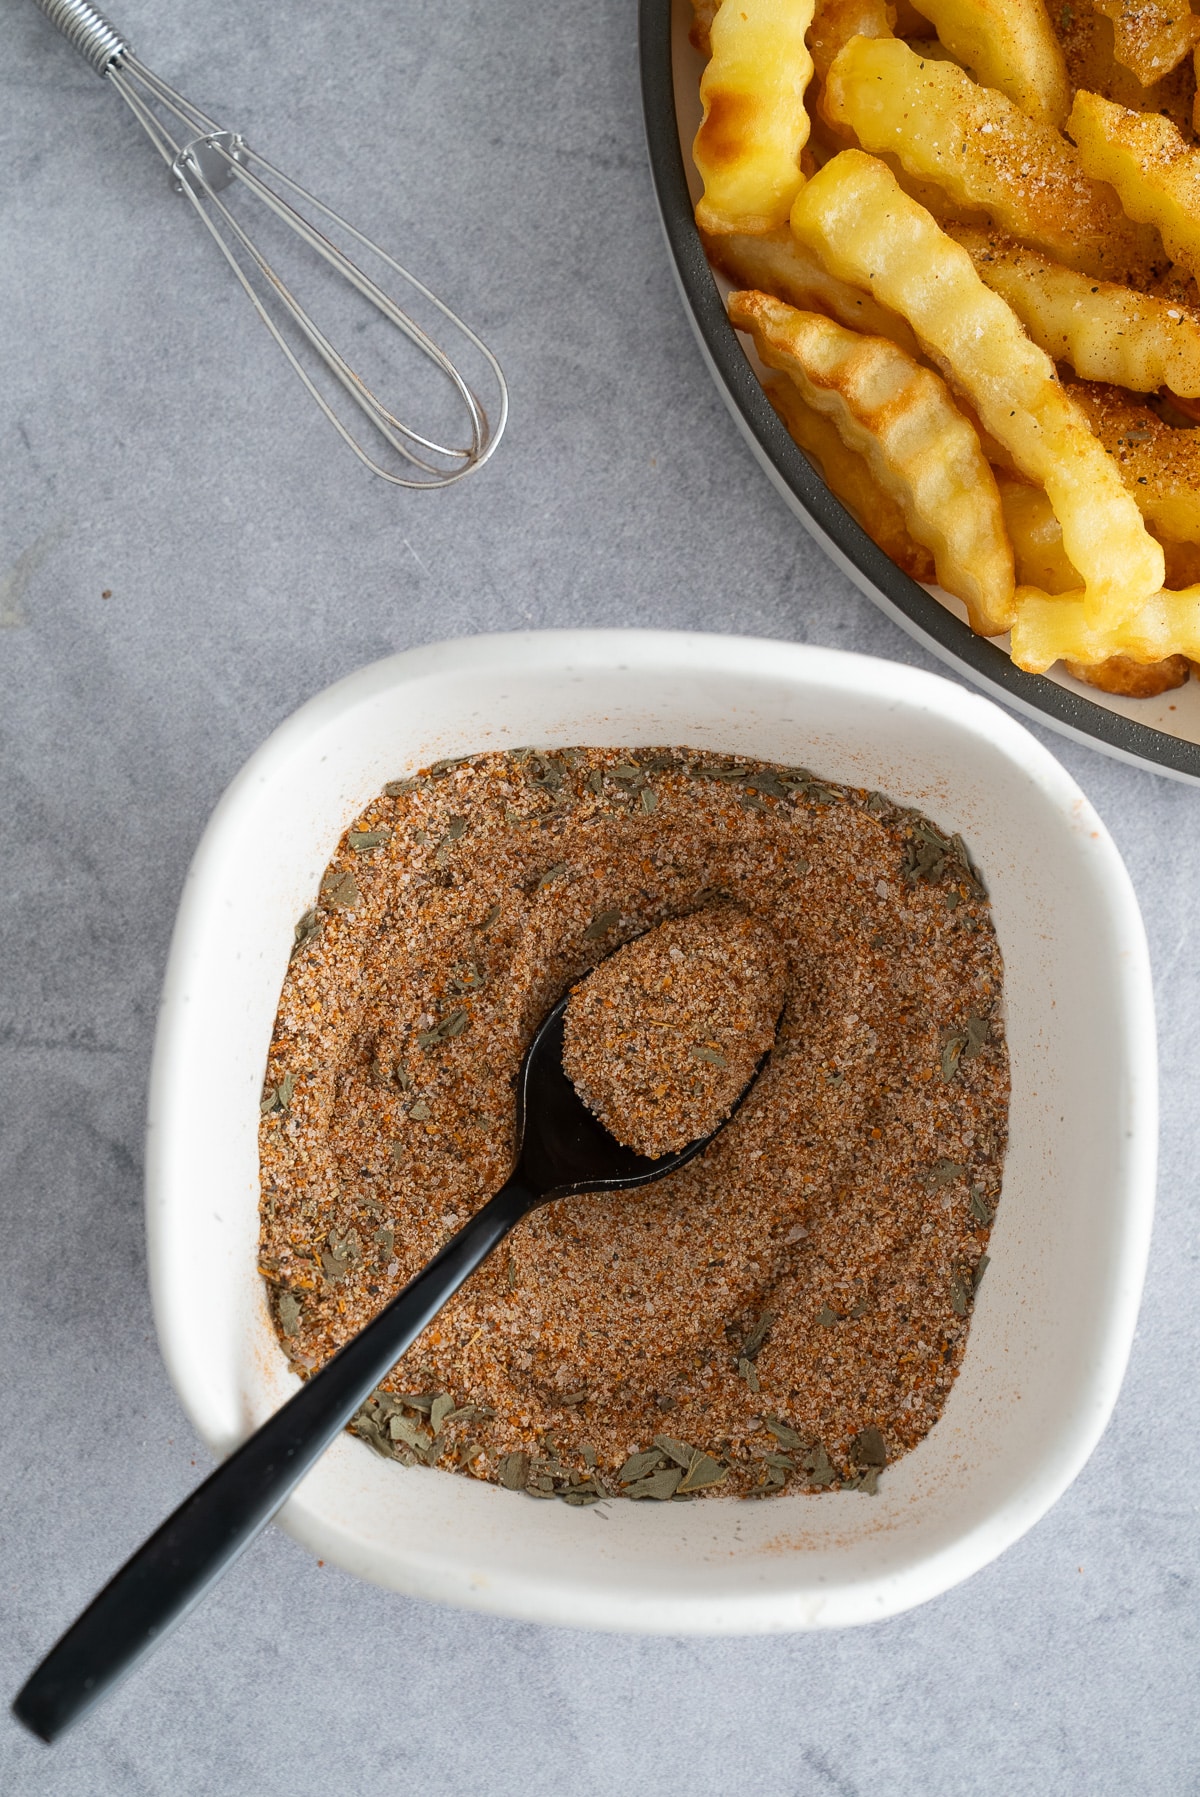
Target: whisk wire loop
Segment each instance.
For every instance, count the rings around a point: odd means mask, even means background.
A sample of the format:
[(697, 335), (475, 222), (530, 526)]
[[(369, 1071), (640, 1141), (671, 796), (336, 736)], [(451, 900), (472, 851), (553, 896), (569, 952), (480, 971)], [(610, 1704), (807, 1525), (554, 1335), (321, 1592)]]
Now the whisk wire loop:
[[(108, 78), (171, 171), (176, 187), (187, 197), (298, 378), (346, 444), (368, 468), (393, 485), (410, 488), (443, 487), (483, 466), (493, 453), (507, 423), (508, 391), (499, 362), (478, 335), (446, 304), (383, 249), (326, 204), (215, 121), (142, 63), (90, 0), (34, 0), (96, 71)], [(434, 364), (454, 389), (468, 416), (469, 440), (463, 447), (450, 447), (414, 429), (391, 411), (340, 353), (274, 268), (220, 194), (235, 185), (244, 188)], [(491, 418), (448, 352), (299, 207), (305, 207), (374, 257), (453, 327), (480, 358), (496, 391), (495, 419)], [(254, 273), (354, 405), (388, 446), (419, 474), (413, 478), (384, 467), (345, 424), (312, 379), (254, 284)]]

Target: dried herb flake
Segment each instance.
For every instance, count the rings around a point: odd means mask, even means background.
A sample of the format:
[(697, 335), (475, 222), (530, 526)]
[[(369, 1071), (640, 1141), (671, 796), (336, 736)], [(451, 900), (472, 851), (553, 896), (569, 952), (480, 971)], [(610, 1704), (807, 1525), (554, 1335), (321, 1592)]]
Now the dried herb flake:
[(802, 1438), (795, 1430), (780, 1419), (766, 1415), (763, 1419), (764, 1425), (786, 1451), (800, 1450), (804, 1445)]
[(689, 1467), (696, 1450), (689, 1445), (669, 1436), (659, 1434), (654, 1437), (654, 1446), (669, 1459), (685, 1470)]
[(701, 1450), (695, 1450), (675, 1495), (686, 1494), (720, 1484), (727, 1476), (729, 1468)]
[(530, 1458), (523, 1448), (516, 1448), (516, 1452), (505, 1455), (499, 1464), (499, 1481), (508, 1492), (520, 1492), (525, 1489), (526, 1480), (530, 1474)]
[(362, 896), (352, 873), (348, 871), (331, 870), (322, 881), (321, 890), (321, 898), (324, 903), (340, 908), (353, 909), (360, 905)]
[(651, 1474), (628, 1486), (625, 1493), (628, 1498), (636, 1500), (651, 1499), (658, 1501), (666, 1501), (675, 1495), (684, 1477), (683, 1470), (678, 1467), (670, 1467), (662, 1471)]
[(987, 1203), (985, 1194), (982, 1188), (977, 1186), (972, 1186), (968, 1202), (968, 1212), (977, 1221), (986, 1226), (992, 1222), (992, 1212)]
[(325, 920), (323, 915), (316, 907), (312, 907), (303, 914), (294, 927), (294, 939), (290, 957), (293, 958), (306, 943), (323, 929)]
[(763, 1346), (775, 1320), (774, 1314), (768, 1311), (763, 1311), (740, 1351), (741, 1356), (750, 1360), (754, 1360)]
[(875, 1467), (883, 1468), (887, 1463), (887, 1449), (882, 1433), (877, 1427), (869, 1426), (860, 1431), (853, 1439), (850, 1450), (851, 1461), (860, 1468)]
[(426, 1051), (462, 1034), (468, 1026), (469, 1014), (466, 1009), (460, 1007), (455, 1009), (429, 1030), (419, 1032), (416, 1039), (418, 1048)]
[(629, 1457), (619, 1471), (617, 1476), (620, 1483), (629, 1484), (640, 1480), (663, 1465), (665, 1457), (659, 1449), (653, 1449), (634, 1454)]

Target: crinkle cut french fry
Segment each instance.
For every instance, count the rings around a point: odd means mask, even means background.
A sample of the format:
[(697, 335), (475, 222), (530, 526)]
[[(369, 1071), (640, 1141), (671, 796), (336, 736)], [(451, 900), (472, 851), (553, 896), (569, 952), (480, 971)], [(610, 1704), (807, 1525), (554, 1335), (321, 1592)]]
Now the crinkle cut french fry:
[(968, 252), (983, 282), (1009, 304), (1034, 342), (1054, 360), (1067, 362), (1084, 379), (1112, 383), (1141, 392), (1155, 392), (1164, 385), (1180, 397), (1200, 397), (1200, 319), (1180, 307), (1117, 283), (1098, 282), (1022, 246), (1002, 232), (949, 223), (946, 232)]
[(1073, 591), (1081, 588), (1081, 577), (1064, 550), (1061, 527), (1044, 491), (1001, 471), (995, 473), (1005, 524), (1013, 551), (1018, 585), (1037, 587), (1051, 594)]
[(1115, 189), (1129, 217), (1157, 228), (1172, 259), (1185, 265), (1195, 278), (1200, 274), (1200, 152), (1189, 148), (1178, 129), (1166, 118), (1121, 107), (1099, 95), (1081, 90), (1076, 94), (1067, 125), (1084, 168), (1094, 180), (1107, 182)]
[(1128, 656), (1116, 655), (1094, 664), (1086, 664), (1067, 659), (1064, 664), (1067, 672), (1083, 683), (1109, 693), (1125, 697), (1144, 698), (1155, 697), (1184, 684), (1190, 676), (1191, 665), (1183, 655), (1174, 655), (1154, 663), (1141, 663)]
[(1090, 4), (1077, 5), (1071, 0), (1065, 7), (1051, 6), (1051, 20), (1063, 49), (1070, 88), (1102, 93), (1114, 101), (1137, 110), (1148, 110), (1170, 117), (1183, 129), (1190, 129), (1195, 93), (1194, 71), (1186, 61), (1152, 87), (1144, 87), (1114, 56), (1114, 35), (1111, 21), (1094, 10)]
[(1067, 115), (1072, 97), (1062, 52), (1041, 0), (923, 0), (921, 10), (934, 26), (943, 45), (984, 84), (1003, 93), (1027, 115), (1052, 125), (1061, 125)]
[(1099, 664), (1118, 654), (1143, 663), (1156, 663), (1179, 653), (1194, 661), (1200, 659), (1200, 585), (1177, 591), (1163, 590), (1148, 598), (1115, 629), (1096, 627), (1089, 622), (1082, 592), (1052, 596), (1033, 588), (1019, 587), (1016, 594), (1016, 617), (1012, 627), (1011, 652), (1014, 663), (1028, 672), (1043, 673), (1059, 659), (1084, 664)]
[(838, 54), (826, 78), (822, 108), (833, 121), (852, 130), (864, 150), (897, 155), (910, 175), (938, 183), (958, 205), (984, 210), (995, 224), (1067, 265), (1093, 275), (1119, 278), (1146, 266), (1153, 252), (1146, 234), (1124, 217), (1112, 191), (1086, 176), (1073, 149), (1053, 127), (1027, 117), (1005, 95), (976, 83), (954, 63), (923, 58), (901, 40), (855, 38)]
[(735, 326), (752, 334), (760, 359), (791, 378), (807, 403), (831, 418), (844, 442), (863, 456), (876, 479), (898, 502), (911, 535), (932, 550), (939, 582), (966, 604), (973, 629), (986, 636), (1007, 630), (1012, 617), (1013, 563), (994, 480), (975, 435), (938, 376), (886, 339), (862, 336), (817, 313), (796, 310), (764, 293), (731, 294), (728, 311)]
[(711, 57), (699, 84), (705, 114), (693, 144), (693, 160), (704, 182), (704, 192), (696, 210), (697, 223), (710, 232), (771, 230), (785, 224), (792, 201), (803, 180), (799, 158), (809, 136), (809, 120), (803, 98), (814, 67), (804, 38), (812, 19), (813, 0), (739, 0), (719, 8), (710, 27)]
[(936, 578), (933, 553), (911, 536), (899, 504), (876, 480), (863, 456), (844, 443), (831, 419), (808, 405), (791, 379), (780, 374), (763, 382), (767, 398), (796, 443), (816, 464), (827, 486), (852, 513), (879, 548), (914, 580), (930, 583)]
[(1156, 536), (1178, 543), (1200, 543), (1200, 432), (1169, 427), (1149, 407), (1139, 404), (1119, 389), (1097, 383), (1070, 382), (1066, 390), (1087, 417), (1093, 431), (1116, 466), (1125, 485)]
[(798, 243), (788, 227), (762, 236), (735, 234), (715, 236), (700, 232), (707, 259), (738, 288), (766, 292), (801, 310), (822, 311), (845, 326), (877, 336), (885, 336), (913, 355), (920, 353), (908, 322), (878, 304), (871, 294), (832, 275), (812, 252)]
[[(828, 144), (832, 153), (857, 142), (850, 126), (837, 121), (824, 106), (824, 80), (837, 55), (853, 37), (891, 38), (895, 8), (884, 0), (816, 0), (813, 25), (807, 37), (817, 75), (808, 98), (812, 129), (810, 145)], [(933, 182), (925, 181), (905, 170), (898, 157), (886, 157), (903, 188), (936, 216), (956, 219), (971, 218), (987, 223), (987, 214), (953, 199)], [(925, 39), (920, 47), (922, 57), (949, 56), (936, 39)], [(927, 31), (929, 22), (921, 21)]]
[(1045, 489), (1062, 527), (1065, 550), (1086, 581), (1088, 616), (1093, 624), (1116, 621), (1163, 585), (1163, 549), (1150, 537), (1118, 471), (1092, 433), (1085, 416), (1061, 388), (1049, 358), (1029, 340), (1009, 306), (982, 284), (969, 256), (898, 185), (883, 163), (859, 151), (846, 151), (827, 164), (799, 194), (791, 215), (794, 234), (844, 280), (868, 284), (880, 302), (906, 316), (925, 351), (975, 408), (984, 427), (1006, 447), (1023, 475)]
[(1135, 0), (1091, 0), (1092, 7), (1111, 21), (1114, 33), (1114, 52), (1117, 60), (1133, 73), (1143, 87), (1148, 87), (1166, 76), (1193, 51), (1200, 36), (1200, 20), (1193, 16), (1185, 0)]

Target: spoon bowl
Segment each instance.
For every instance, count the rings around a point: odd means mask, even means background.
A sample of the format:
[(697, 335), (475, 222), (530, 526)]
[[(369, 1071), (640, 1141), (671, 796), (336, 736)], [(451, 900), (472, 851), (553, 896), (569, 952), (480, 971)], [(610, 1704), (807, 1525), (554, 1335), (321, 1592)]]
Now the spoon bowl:
[(579, 1193), (632, 1189), (661, 1179), (700, 1154), (727, 1123), (749, 1091), (763, 1064), (762, 1059), (731, 1111), (713, 1131), (664, 1156), (650, 1159), (619, 1142), (584, 1103), (563, 1067), (564, 1021), (570, 993), (566, 994), (547, 1015), (536, 1032), (522, 1062), (517, 1091), (517, 1135), (520, 1146), (514, 1179), (524, 1184), (539, 1204)]

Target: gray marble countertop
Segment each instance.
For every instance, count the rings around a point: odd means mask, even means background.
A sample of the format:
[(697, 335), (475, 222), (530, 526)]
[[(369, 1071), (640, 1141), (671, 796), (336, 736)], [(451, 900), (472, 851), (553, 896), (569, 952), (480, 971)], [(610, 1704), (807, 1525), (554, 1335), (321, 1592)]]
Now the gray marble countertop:
[[(641, 141), (633, 0), (551, 11), (512, 2), (272, 8), (123, 0), (118, 19), (151, 64), (395, 248), (491, 340), (512, 380), (512, 425), (494, 464), (444, 495), (399, 494), (363, 472), (318, 419), (119, 103), (22, 0), (5, 0), (0, 228), (0, 740), (0, 1081), (6, 1302), (0, 1308), (0, 1685), (10, 1695), (62, 1626), (208, 1465), (167, 1382), (149, 1315), (141, 1208), (143, 1115), (156, 1002), (183, 874), (213, 804), (245, 758), (298, 703), (363, 662), (430, 639), (539, 625), (655, 625), (810, 641), (917, 663), (926, 658), (810, 544), (750, 458), (700, 362), (667, 268)], [(53, 1751), (0, 1720), (0, 1789), (13, 1794), (364, 1793), (505, 1797), (534, 1788), (909, 1796), (1200, 1791), (1197, 1589), (1197, 1097), (1200, 995), (1194, 921), (1200, 877), (1200, 793), (1046, 735), (1112, 829), (1136, 883), (1151, 940), (1161, 1027), (1163, 1126), (1158, 1216), (1141, 1323), (1116, 1416), (1089, 1465), (1051, 1514), (997, 1563), (946, 1596), (894, 1621), (853, 1632), (746, 1640), (639, 1639), (556, 1631), (427, 1606), (354, 1582), (272, 1530), (135, 1679)]]

